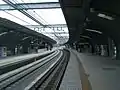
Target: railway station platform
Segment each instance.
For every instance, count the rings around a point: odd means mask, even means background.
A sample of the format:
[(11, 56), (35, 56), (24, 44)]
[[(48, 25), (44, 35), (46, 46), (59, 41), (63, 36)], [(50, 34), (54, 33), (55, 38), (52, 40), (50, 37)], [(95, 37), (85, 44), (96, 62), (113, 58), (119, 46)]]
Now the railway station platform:
[(60, 87), (60, 90), (120, 90), (120, 84), (119, 86), (120, 81), (120, 77), (119, 79), (120, 73), (120, 60), (112, 60), (111, 58), (107, 57), (100, 56), (89, 54), (91, 53), (80, 53), (76, 51), (71, 49), (70, 52), (70, 60), (69, 62), (65, 73)]
[[(59, 87), (59, 90), (120, 90), (120, 84), (119, 86), (120, 81), (120, 77), (119, 79), (120, 73), (120, 60), (114, 60), (109, 57), (105, 57), (101, 56), (93, 55), (89, 53), (80, 53), (75, 50), (71, 49), (69, 49), (70, 53), (70, 58), (68, 63), (64, 74)], [(7, 58), (0, 60), (0, 66), (3, 66), (12, 63), (20, 61), (18, 60), (26, 59), (31, 57), (35, 57), (41, 55), (52, 52), (56, 50), (56, 48), (55, 48), (51, 51), (47, 51), (40, 53), (34, 54), (36, 53), (25, 55), (15, 57)], [(50, 61), (54, 63), (54, 60), (57, 60), (58, 57), (55, 59), (54, 59)], [(44, 68), (40, 68), (41, 70), (42, 72)], [(12, 85), (10, 90), (11, 90), (12, 89)], [(45, 66), (46, 68), (46, 65), (42, 65)], [(38, 72), (37, 72), (38, 74), (40, 73)], [(15, 70), (11, 71), (12, 72)], [(18, 88), (17, 85), (16, 87)], [(33, 63), (35, 63), (34, 61)], [(31, 69), (30, 67), (29, 69)], [(8, 73), (9, 75), (9, 72)]]

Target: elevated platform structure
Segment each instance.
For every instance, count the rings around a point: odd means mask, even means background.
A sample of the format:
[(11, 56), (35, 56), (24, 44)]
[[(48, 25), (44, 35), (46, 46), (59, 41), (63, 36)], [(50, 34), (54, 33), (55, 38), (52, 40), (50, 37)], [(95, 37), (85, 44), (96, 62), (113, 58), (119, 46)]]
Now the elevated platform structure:
[(47, 41), (52, 44), (55, 44), (56, 42), (56, 41), (42, 34), (32, 30), (24, 26), (18, 24), (12, 21), (2, 18), (0, 18), (0, 27), (2, 30), (7, 29), (8, 29), (8, 31), (12, 30), (10, 31), (20, 32), (30, 35), (38, 37), (43, 39), (43, 40)]
[[(119, 26), (120, 20), (120, 16), (119, 18), (120, 10), (119, 12), (120, 6), (120, 1), (114, 0), (115, 1), (109, 0), (70, 0), (72, 1), (66, 0), (59, 0), (60, 4), (62, 9), (68, 26), (69, 32), (69, 39), (68, 43), (72, 45), (71, 46), (76, 43), (79, 47), (79, 43), (86, 43), (86, 42), (94, 48), (97, 46), (102, 45), (104, 45), (108, 47), (106, 48), (111, 48), (108, 46), (113, 46), (111, 45), (109, 40), (113, 41), (114, 45), (114, 48), (116, 48), (116, 53), (117, 51), (116, 58), (120, 60), (120, 42), (119, 37), (120, 39), (120, 34), (119, 29), (120, 31), (120, 24)], [(113, 53), (111, 50), (113, 49), (108, 49), (109, 53)]]
[(30, 52), (31, 48), (33, 49), (38, 48), (43, 48), (43, 47), (45, 48), (46, 47), (45, 44), (48, 46), (50, 45), (51, 46), (54, 44), (56, 44), (56, 41), (42, 34), (32, 30), (28, 28), (18, 24), (9, 20), (2, 18), (0, 18), (0, 47), (6, 47), (8, 51), (9, 49), (11, 53), (11, 50), (14, 55), (15, 53), (15, 48), (17, 49), (16, 51), (18, 54), (18, 50), (19, 48), (21, 53), (22, 52), (26, 53)]

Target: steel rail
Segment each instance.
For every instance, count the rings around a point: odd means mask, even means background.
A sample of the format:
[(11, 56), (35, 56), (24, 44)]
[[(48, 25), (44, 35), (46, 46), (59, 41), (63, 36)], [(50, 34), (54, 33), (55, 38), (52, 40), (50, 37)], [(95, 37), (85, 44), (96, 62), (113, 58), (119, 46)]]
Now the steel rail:
[[(61, 59), (60, 61), (59, 59), (59, 63), (58, 61), (56, 65), (53, 69), (53, 71), (51, 71), (50, 75), (46, 77), (48, 78), (43, 80), (43, 77), (42, 80), (42, 81), (41, 80), (41, 79), (39, 80), (38, 81), (32, 88), (28, 89), (29, 90), (37, 90), (35, 89), (40, 90), (59, 90), (59, 87), (61, 83), (63, 77), (66, 70), (67, 65), (69, 61), (69, 52), (64, 50), (63, 53), (64, 53), (62, 58)], [(41, 83), (39, 82), (42, 82), (42, 83)]]
[(14, 76), (19, 73), (30, 68), (31, 67), (37, 64), (38, 63), (40, 63), (44, 61), (44, 59), (47, 59), (55, 55), (57, 52), (54, 53), (42, 59), (35, 62), (31, 63), (27, 65), (14, 70), (4, 74), (0, 75), (0, 82), (1, 82), (13, 76)]
[[(1, 77), (0, 88), (1, 89), (3, 89), (7, 87), (13, 83), (18, 81), (20, 79), (24, 77), (35, 70), (39, 68), (43, 65), (44, 65), (52, 60), (56, 55), (53, 55), (53, 57), (49, 56), (51, 57), (45, 57), (45, 59), (41, 60), (39, 60), (30, 64), (20, 68), (8, 73), (3, 75), (4, 76), (0, 76)], [(4, 77), (8, 76), (10, 77), (7, 77), (7, 79)], [(15, 76), (11, 76), (14, 74), (15, 74)], [(60, 52), (56, 53), (59, 54), (59, 53)], [(48, 60), (45, 60), (46, 59)], [(3, 78), (5, 79), (2, 79)]]
[(28, 64), (34, 62), (34, 61), (42, 58), (55, 52), (53, 50), (53, 52), (42, 54), (38, 54), (28, 57), (24, 58), (20, 58), (19, 60), (19, 58), (11, 61), (5, 61), (7, 62), (0, 63), (0, 76), (2, 74), (10, 71), (16, 69), (20, 67)]

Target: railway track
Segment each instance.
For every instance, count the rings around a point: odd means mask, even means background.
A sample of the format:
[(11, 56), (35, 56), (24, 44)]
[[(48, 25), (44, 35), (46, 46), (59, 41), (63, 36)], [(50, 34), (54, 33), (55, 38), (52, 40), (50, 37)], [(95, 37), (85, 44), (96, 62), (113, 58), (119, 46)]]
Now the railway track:
[(4, 74), (0, 75), (0, 90), (58, 90), (59, 86), (65, 71), (67, 64), (69, 60), (69, 52), (66, 50), (58, 50), (58, 51), (47, 56), (39, 60), (35, 61), (31, 63), (16, 69)]
[(2, 62), (1, 60), (0, 65), (0, 75), (8, 72), (16, 69), (23, 66), (33, 62), (36, 60), (38, 60), (44, 58), (44, 57), (49, 55), (53, 53), (55, 53), (55, 51), (52, 52), (43, 54), (38, 55), (40, 54), (36, 54), (32, 56), (22, 58), (16, 57), (16, 59), (12, 60), (5, 60)]

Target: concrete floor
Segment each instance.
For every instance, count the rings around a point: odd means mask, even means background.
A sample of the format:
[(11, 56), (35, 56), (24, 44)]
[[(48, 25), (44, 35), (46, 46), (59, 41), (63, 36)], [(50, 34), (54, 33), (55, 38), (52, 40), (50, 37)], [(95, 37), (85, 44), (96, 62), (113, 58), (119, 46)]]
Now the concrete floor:
[(95, 56), (88, 54), (77, 53), (77, 55), (79, 58), (79, 59), (81, 62), (85, 70), (85, 71), (89, 76), (88, 78), (92, 87), (92, 90), (120, 90), (120, 61), (118, 60), (113, 60), (110, 58), (105, 57)]
[[(83, 85), (83, 84), (87, 84), (85, 80), (88, 80), (90, 84), (91, 89), (86, 89), (89, 90), (120, 90), (120, 61), (118, 60), (112, 60), (112, 59), (107, 57), (97, 56), (91, 54), (79, 53), (78, 52), (74, 50), (70, 50), (71, 52), (70, 60), (68, 65), (67, 68), (67, 69), (63, 78), (62, 85), (61, 83), (60, 90), (87, 90), (83, 87), (88, 87), (87, 85)], [(88, 76), (86, 77), (82, 77), (80, 76), (84, 76), (82, 72), (80, 72), (80, 70), (83, 66), (84, 71), (83, 72)], [(81, 68), (78, 66), (82, 66)]]
[(79, 64), (77, 60), (77, 58), (71, 51), (70, 56), (70, 61), (69, 62), (65, 73), (61, 84), (59, 90), (83, 90), (81, 88), (81, 84), (80, 75)]

